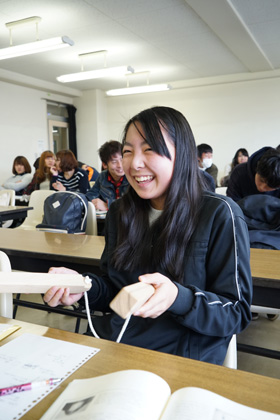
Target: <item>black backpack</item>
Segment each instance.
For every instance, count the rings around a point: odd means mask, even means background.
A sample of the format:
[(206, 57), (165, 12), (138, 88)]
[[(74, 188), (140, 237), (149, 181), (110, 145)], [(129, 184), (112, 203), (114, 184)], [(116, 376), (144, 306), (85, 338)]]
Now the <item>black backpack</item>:
[(88, 203), (85, 195), (81, 193), (69, 191), (64, 191), (62, 192), (56, 192), (45, 199), (44, 204), (44, 214), (42, 223), (36, 226), (36, 230), (80, 234), (85, 233), (86, 227)]

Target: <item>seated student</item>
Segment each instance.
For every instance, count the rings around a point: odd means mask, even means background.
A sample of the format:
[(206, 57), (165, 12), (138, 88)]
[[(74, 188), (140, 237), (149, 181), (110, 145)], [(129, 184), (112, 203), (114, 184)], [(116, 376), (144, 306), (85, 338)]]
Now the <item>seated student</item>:
[(84, 170), (88, 173), (88, 180), (89, 182), (96, 181), (97, 177), (98, 177), (99, 173), (95, 168), (88, 165), (80, 161), (78, 161), (78, 167)]
[(30, 165), (27, 159), (23, 156), (17, 156), (14, 160), (12, 168), (12, 172), (14, 175), (6, 180), (3, 184), (4, 189), (10, 189), (15, 191), (17, 195), (22, 195), (24, 189), (30, 182), (32, 178)]
[(249, 155), (248, 151), (244, 148), (241, 148), (237, 150), (234, 156), (231, 164), (226, 168), (225, 175), (221, 180), (220, 183), (222, 187), (227, 187), (229, 179), (233, 170), (237, 165), (241, 163), (245, 163), (248, 161)]
[(197, 157), (199, 165), (199, 167), (207, 172), (214, 178), (215, 186), (216, 188), (218, 184), (217, 182), (218, 174), (218, 169), (216, 165), (214, 164), (212, 159), (213, 155), (213, 150), (211, 146), (203, 143), (197, 146)]
[[(126, 123), (123, 139), (123, 167), (130, 185), (128, 192), (110, 206), (106, 221), (106, 242), (101, 261), (102, 277), (91, 274), (92, 286), (88, 294), (91, 309), (108, 312), (110, 302), (123, 287), (140, 281), (154, 286), (154, 294), (131, 318), (122, 338), (123, 343), (222, 365), (231, 336), (240, 332), (250, 323), (250, 310), (252, 291), (252, 282), (250, 270), (250, 253), (247, 227), (239, 206), (228, 198), (204, 191), (197, 163), (195, 141), (189, 124), (181, 113), (169, 107), (155, 107), (141, 112)], [(94, 327), (103, 339), (116, 340), (123, 326), (124, 320), (115, 314), (94, 318)], [(44, 299), (50, 306), (70, 305), (82, 298), (83, 293), (69, 294), (69, 290), (54, 286), (45, 294)], [(50, 273), (75, 273), (75, 271), (62, 267), (51, 267)]]
[(202, 181), (204, 185), (204, 189), (207, 191), (210, 191), (215, 192), (216, 187), (215, 184), (214, 178), (208, 173), (206, 171), (199, 167), (200, 171), (199, 172), (202, 178)]
[(75, 156), (71, 150), (62, 150), (56, 153), (56, 168), (51, 169), (53, 176), (51, 180), (51, 189), (58, 191), (75, 191), (80, 192), (85, 194), (89, 188), (88, 175), (86, 171), (82, 169), (78, 168), (78, 163)]
[(121, 144), (117, 141), (112, 140), (103, 144), (99, 150), (99, 154), (102, 164), (103, 171), (99, 175), (93, 187), (86, 194), (88, 201), (92, 201), (95, 206), (96, 210), (107, 210), (113, 201), (123, 196), (123, 195), (127, 190), (129, 185), (123, 170), (122, 163)]
[[(39, 164), (37, 169), (30, 183), (22, 193), (26, 195), (30, 195), (33, 191), (38, 190), (50, 190), (50, 181), (52, 177), (51, 168), (53, 168), (55, 164), (55, 156), (53, 152), (49, 150), (42, 152), (39, 160)], [(33, 166), (36, 167), (36, 159)]]
[(247, 163), (243, 163), (236, 166), (231, 175), (227, 190), (227, 196), (231, 197), (234, 201), (238, 201), (247, 196), (258, 194), (265, 194), (280, 198), (280, 152), (273, 148), (269, 147), (264, 147), (252, 154)]

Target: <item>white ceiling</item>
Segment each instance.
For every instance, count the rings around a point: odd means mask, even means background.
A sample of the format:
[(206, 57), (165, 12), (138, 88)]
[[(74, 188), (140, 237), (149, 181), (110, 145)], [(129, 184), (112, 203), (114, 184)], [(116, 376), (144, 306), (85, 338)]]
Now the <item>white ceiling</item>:
[[(79, 54), (100, 50), (107, 50), (107, 66), (131, 65), (136, 72), (150, 71), (150, 84), (166, 82), (178, 87), (180, 81), (207, 78), (217, 76), (270, 72), (279, 74), (280, 64), (280, 0), (23, 0), (0, 0), (0, 49), (9, 46), (9, 33), (5, 23), (37, 15), (43, 19), (39, 24), (39, 35), (40, 39), (66, 35), (74, 41), (74, 46), (60, 50), (0, 61), (0, 80), (3, 72), (8, 71), (58, 84), (56, 77), (64, 74), (78, 72), (81, 68)], [(83, 90), (96, 88), (103, 90), (126, 87), (126, 77), (68, 83), (67, 87)], [(36, 37), (35, 25), (13, 29), (12, 36), (14, 45), (35, 41)], [(103, 56), (91, 56), (84, 60), (85, 71), (100, 68), (104, 65)], [(146, 84), (146, 74), (130, 77), (130, 86)]]

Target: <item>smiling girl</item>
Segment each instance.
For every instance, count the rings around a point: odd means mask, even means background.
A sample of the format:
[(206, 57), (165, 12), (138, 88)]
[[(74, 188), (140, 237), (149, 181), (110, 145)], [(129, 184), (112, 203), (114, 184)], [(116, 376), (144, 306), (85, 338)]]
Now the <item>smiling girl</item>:
[[(248, 325), (251, 316), (250, 311), (252, 288), (249, 254), (249, 243), (247, 227), (239, 207), (230, 199), (206, 191), (197, 164), (196, 146), (190, 126), (184, 116), (173, 108), (155, 107), (141, 112), (129, 121), (125, 127), (123, 139), (123, 168), (131, 187), (126, 194), (110, 206), (106, 221), (105, 248), (101, 259), (102, 277), (91, 275), (92, 287), (88, 293), (91, 309), (108, 312), (110, 302), (122, 287), (139, 281), (152, 284), (155, 290), (151, 298), (133, 315), (123, 336), (122, 342), (128, 344), (218, 364), (223, 363), (231, 336), (238, 333)], [(94, 326), (102, 338), (116, 340), (124, 321), (115, 313), (94, 319)], [(69, 290), (53, 287), (46, 294), (44, 299), (50, 306), (69, 305), (82, 298), (82, 294), (69, 294)], [(74, 271), (63, 268), (50, 268), (51, 273), (69, 273)]]

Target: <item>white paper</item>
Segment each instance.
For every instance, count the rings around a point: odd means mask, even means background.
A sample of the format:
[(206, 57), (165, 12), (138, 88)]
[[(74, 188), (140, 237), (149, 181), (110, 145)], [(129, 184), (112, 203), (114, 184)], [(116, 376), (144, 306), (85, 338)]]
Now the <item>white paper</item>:
[(210, 391), (204, 389), (192, 387), (183, 388), (175, 392), (171, 397), (161, 420), (280, 420), (280, 416), (275, 414), (255, 409), (235, 402)]
[[(95, 348), (36, 335), (28, 334), (23, 334), (0, 348), (0, 388), (2, 388), (37, 381), (46, 380), (52, 378), (59, 378), (64, 380), (68, 377), (88, 360), (100, 350)], [(28, 391), (21, 392), (0, 397), (0, 415), (1, 419), (10, 420), (17, 420), (22, 416), (43, 398), (59, 385), (54, 386), (47, 386)]]
[(94, 378), (79, 380), (74, 380), (58, 398), (55, 402), (40, 420), (61, 420), (65, 419), (74, 420), (153, 420), (158, 419), (170, 394), (170, 389), (167, 383), (160, 377), (150, 372), (135, 370), (126, 370)]

